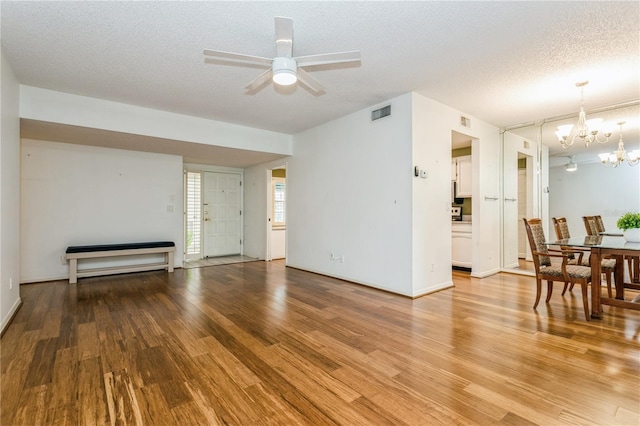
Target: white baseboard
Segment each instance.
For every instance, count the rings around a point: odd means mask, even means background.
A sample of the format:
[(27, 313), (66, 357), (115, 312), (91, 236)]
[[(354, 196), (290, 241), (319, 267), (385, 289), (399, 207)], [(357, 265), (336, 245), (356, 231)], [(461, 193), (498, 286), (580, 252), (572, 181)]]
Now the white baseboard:
[(473, 272), (471, 273), (471, 277), (480, 278), (484, 278), (498, 273), (502, 271), (499, 267), (494, 269), (477, 273)]
[(21, 305), (22, 303), (21, 298), (18, 298), (8, 313), (5, 318), (2, 319), (2, 323), (0, 329), (0, 333), (4, 333), (6, 327), (8, 327), (13, 317)]
[(412, 297), (415, 298), (421, 297), (430, 294), (443, 290), (451, 288), (455, 287), (454, 286), (452, 281), (449, 281), (435, 287), (425, 288), (419, 290), (414, 293)]
[(410, 294), (405, 294), (393, 289), (367, 282), (357, 281), (351, 278), (319, 271), (310, 268), (297, 266), (289, 263), (285, 266), (289, 267), (329, 277), (334, 278), (348, 282), (373, 288), (385, 291), (391, 293), (398, 294), (403, 296), (412, 297)]

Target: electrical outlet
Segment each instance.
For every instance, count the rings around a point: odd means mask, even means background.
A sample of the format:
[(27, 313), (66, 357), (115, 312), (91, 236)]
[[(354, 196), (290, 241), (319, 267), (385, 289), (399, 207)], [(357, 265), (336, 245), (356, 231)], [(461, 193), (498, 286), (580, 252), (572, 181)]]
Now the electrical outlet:
[(13, 286), (12, 281), (12, 277), (10, 277), (9, 280), (9, 289), (12, 290)]
[(60, 260), (60, 261), (62, 265), (66, 265), (67, 264), (67, 260), (65, 255), (61, 255)]

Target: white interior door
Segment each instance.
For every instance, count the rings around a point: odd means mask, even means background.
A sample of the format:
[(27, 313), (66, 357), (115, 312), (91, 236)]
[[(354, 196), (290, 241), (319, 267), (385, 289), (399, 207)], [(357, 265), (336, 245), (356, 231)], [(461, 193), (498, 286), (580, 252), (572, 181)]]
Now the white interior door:
[(204, 256), (208, 257), (241, 254), (241, 184), (240, 175), (235, 173), (204, 172), (203, 198), (204, 244)]

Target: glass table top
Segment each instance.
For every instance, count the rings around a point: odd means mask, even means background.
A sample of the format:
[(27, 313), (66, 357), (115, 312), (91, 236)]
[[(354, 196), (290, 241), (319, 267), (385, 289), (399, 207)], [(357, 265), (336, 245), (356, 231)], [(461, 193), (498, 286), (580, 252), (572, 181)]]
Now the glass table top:
[(640, 251), (640, 243), (626, 241), (622, 236), (600, 235), (596, 236), (574, 237), (567, 239), (546, 242), (547, 245), (559, 245), (573, 247), (593, 248), (594, 247), (598, 248), (631, 250)]

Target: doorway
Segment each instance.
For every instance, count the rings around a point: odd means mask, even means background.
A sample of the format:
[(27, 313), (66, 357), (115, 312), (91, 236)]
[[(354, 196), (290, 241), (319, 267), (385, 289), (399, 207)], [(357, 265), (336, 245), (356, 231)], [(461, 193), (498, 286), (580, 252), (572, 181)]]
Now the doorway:
[(195, 268), (253, 261), (258, 259), (243, 255), (243, 210), (242, 171), (231, 171), (201, 170), (197, 167), (185, 170), (185, 248), (183, 268)]
[(267, 171), (270, 173), (268, 221), (268, 251), (267, 260), (286, 259), (286, 201), (287, 187), (286, 166), (282, 166)]
[(472, 202), (473, 188), (473, 144), (474, 139), (470, 136), (451, 130), (451, 137), (451, 204), (452, 217), (451, 248), (451, 258), (452, 268), (472, 272), (473, 262)]

